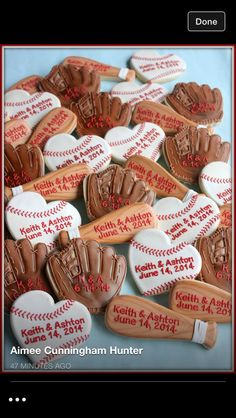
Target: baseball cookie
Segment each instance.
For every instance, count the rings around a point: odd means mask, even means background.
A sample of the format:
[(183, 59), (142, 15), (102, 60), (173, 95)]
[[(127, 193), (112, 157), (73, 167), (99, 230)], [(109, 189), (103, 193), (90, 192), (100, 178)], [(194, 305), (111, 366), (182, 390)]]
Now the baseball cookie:
[(95, 135), (88, 135), (81, 137), (78, 141), (74, 136), (67, 134), (59, 134), (50, 138), (47, 142), (44, 148), (43, 154), (46, 166), (50, 171), (54, 171), (60, 168), (68, 166), (75, 163), (87, 164), (94, 172), (98, 172), (106, 168), (109, 164), (111, 160), (111, 150), (109, 144), (102, 138)]
[(198, 181), (198, 177), (203, 167), (214, 161), (222, 161), (227, 162), (230, 154), (230, 143), (221, 141), (221, 137), (214, 134), (211, 136), (206, 128), (198, 128), (189, 126), (184, 128), (173, 137), (167, 137), (163, 143), (163, 154), (172, 174), (179, 179), (188, 183), (195, 183)]
[(58, 97), (62, 105), (67, 107), (74, 101), (76, 101), (87, 93), (92, 92), (96, 93), (99, 92), (100, 86), (100, 77), (97, 72), (86, 67), (82, 67), (78, 68), (70, 64), (65, 66), (61, 64), (53, 67), (49, 74), (39, 82), (39, 87), (41, 91), (49, 92), (53, 94)]
[(232, 291), (232, 228), (218, 228), (211, 236), (207, 237), (200, 237), (196, 243), (196, 247), (201, 255), (202, 259), (202, 268), (200, 273), (200, 277), (203, 281), (213, 285), (230, 292)]
[(116, 127), (111, 129), (105, 134), (105, 139), (111, 147), (112, 159), (117, 163), (121, 164), (125, 163), (127, 159), (134, 155), (140, 155), (145, 156), (155, 161), (159, 159), (161, 152), (162, 143), (165, 137), (165, 133), (161, 128), (154, 124), (150, 123), (143, 123), (136, 126), (132, 129), (122, 126)]
[(232, 199), (232, 186), (231, 169), (230, 165), (224, 162), (211, 162), (203, 168), (199, 177), (199, 185), (202, 191), (208, 196), (212, 199), (220, 206), (231, 203)]
[(155, 197), (155, 194), (143, 180), (139, 180), (133, 171), (128, 169), (124, 169), (118, 165), (110, 165), (108, 168), (97, 174), (91, 174), (85, 178), (83, 185), (84, 189), (84, 196), (88, 217), (92, 220), (100, 217), (112, 211), (133, 203), (140, 202), (144, 202), (152, 205)]
[(84, 96), (76, 103), (72, 103), (70, 108), (77, 115), (77, 127), (76, 129), (79, 136), (86, 135), (97, 135), (103, 137), (108, 130), (116, 126), (128, 126), (131, 118), (131, 106), (127, 103), (122, 105), (120, 98), (113, 98), (107, 93), (101, 93), (97, 94), (89, 93)]
[(68, 230), (76, 228), (81, 224), (81, 218), (79, 213), (75, 207), (64, 201), (55, 201), (47, 204), (44, 198), (39, 193), (31, 192), (24, 192), (13, 197), (6, 207), (5, 212), (6, 224), (14, 240), (25, 238), (29, 239), (32, 244), (43, 243), (47, 245), (49, 251), (56, 247), (56, 241), (61, 230)]
[(4, 150), (4, 182), (6, 186), (11, 187), (15, 187), (23, 184), (38, 178), (44, 175), (44, 161), (43, 156), (41, 150), (37, 146), (33, 146), (26, 144), (19, 145), (14, 148), (10, 143), (5, 143)]
[(25, 239), (15, 241), (10, 239), (6, 239), (4, 245), (4, 302), (5, 310), (9, 311), (12, 304), (21, 294), (33, 290), (42, 290), (50, 293), (51, 291), (46, 275), (45, 270), (47, 251), (47, 246), (42, 243), (32, 246), (29, 240)]
[(112, 97), (119, 97), (122, 103), (129, 103), (133, 107), (138, 103), (143, 100), (149, 100), (155, 102), (162, 102), (168, 93), (166, 89), (162, 86), (156, 83), (148, 83), (141, 86), (135, 82), (122, 82), (117, 84), (112, 88), (111, 93)]
[(173, 244), (180, 244), (184, 242), (192, 243), (196, 241), (198, 238), (211, 235), (217, 228), (220, 222), (220, 212), (216, 203), (204, 195), (195, 194), (185, 201), (180, 201), (179, 199), (172, 197), (168, 197), (161, 199), (155, 204), (153, 208), (156, 214), (158, 228), (166, 233), (172, 241)]
[(50, 256), (47, 262), (47, 274), (52, 287), (59, 300), (67, 299), (79, 301), (88, 308), (91, 313), (98, 313), (103, 310), (112, 298), (119, 293), (126, 274), (126, 261), (125, 256), (117, 256), (113, 247), (103, 247), (95, 241), (84, 241), (78, 238), (73, 240), (67, 245), (65, 249)]
[(173, 92), (166, 96), (166, 103), (172, 107), (176, 112), (182, 115), (186, 118), (198, 124), (209, 125), (215, 124), (220, 122), (223, 116), (223, 99), (220, 90), (217, 88), (210, 89), (209, 85), (199, 85), (193, 81), (188, 83), (179, 83), (175, 85)]
[(169, 291), (177, 281), (184, 279), (194, 280), (201, 270), (201, 257), (195, 247), (183, 242), (177, 245), (173, 244), (168, 236), (162, 231), (154, 229), (149, 229), (146, 231), (142, 231), (135, 235), (131, 241), (129, 249), (129, 263), (132, 275), (141, 293), (147, 296), (160, 294)]
[(132, 67), (135, 71), (140, 80), (144, 82), (151, 82), (164, 83), (172, 80), (178, 77), (184, 73), (186, 69), (186, 64), (181, 58), (174, 54), (169, 54), (161, 56), (155, 50), (149, 49), (139, 50), (134, 53), (130, 61)]
[[(4, 108), (5, 122), (14, 119), (21, 119), (25, 120), (28, 124), (30, 128), (35, 127), (40, 121), (44, 117), (53, 109), (61, 106), (60, 102), (58, 98), (52, 94), (48, 93), (36, 93), (31, 95), (25, 91), (21, 90), (15, 90), (7, 93), (6, 98), (4, 104)], [(18, 95), (14, 94), (18, 91)], [(24, 98), (22, 95), (24, 92)]]
[(53, 298), (46, 292), (35, 290), (21, 295), (14, 303), (11, 309), (10, 320), (12, 330), (20, 346), (29, 349), (28, 356), (37, 368), (42, 367), (48, 363), (66, 355), (71, 348), (73, 354), (77, 352), (72, 350), (74, 350), (88, 339), (91, 329), (91, 317), (89, 312), (85, 306), (78, 302), (69, 300), (64, 300), (55, 304)]

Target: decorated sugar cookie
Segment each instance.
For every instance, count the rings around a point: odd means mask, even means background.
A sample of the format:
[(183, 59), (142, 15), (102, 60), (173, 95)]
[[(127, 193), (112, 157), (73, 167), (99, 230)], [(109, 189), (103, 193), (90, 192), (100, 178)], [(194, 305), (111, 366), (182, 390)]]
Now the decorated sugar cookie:
[(63, 250), (49, 257), (47, 264), (47, 274), (53, 289), (59, 299), (69, 299), (76, 300), (84, 304), (88, 308), (91, 313), (98, 313), (103, 310), (112, 298), (119, 293), (126, 274), (126, 260), (124, 256), (117, 255), (113, 247), (103, 247), (95, 241), (83, 240), (78, 238), (72, 240)]
[(138, 103), (135, 107), (132, 116), (132, 124), (139, 124), (145, 122), (153, 123), (157, 125), (163, 129), (166, 135), (174, 135), (180, 131), (183, 127), (191, 125), (192, 126), (197, 126), (195, 123), (187, 119), (176, 112), (170, 107), (160, 103), (156, 103), (147, 100), (143, 100)]
[(138, 103), (143, 100), (149, 100), (155, 102), (159, 102), (163, 101), (167, 94), (167, 90), (162, 86), (156, 83), (149, 83), (142, 85), (140, 85), (135, 82), (122, 82), (117, 84), (112, 88), (111, 93), (112, 97), (119, 97), (123, 103), (129, 103), (133, 107)]
[(136, 126), (132, 129), (125, 127), (116, 127), (108, 131), (105, 137), (105, 139), (111, 147), (112, 159), (116, 162), (121, 164), (125, 163), (127, 159), (134, 155), (141, 155), (149, 158), (154, 161), (158, 160), (160, 156), (162, 143), (165, 137), (164, 131), (159, 127), (154, 124), (150, 123), (144, 123)]
[(202, 268), (200, 273), (200, 277), (203, 281), (213, 285), (230, 292), (232, 291), (232, 228), (231, 227), (227, 228), (219, 228), (212, 234), (208, 237), (202, 237), (197, 240), (196, 246), (202, 258)]
[(30, 127), (28, 125), (26, 121), (20, 119), (12, 120), (5, 123), (4, 128), (4, 142), (8, 143), (15, 147), (18, 145), (24, 144), (28, 140), (31, 135), (32, 131)]
[(16, 239), (28, 238), (33, 245), (39, 243), (45, 243), (47, 246), (49, 251), (56, 247), (56, 241), (61, 230), (69, 230), (78, 227), (81, 223), (81, 218), (79, 213), (75, 207), (67, 202), (63, 201), (55, 201), (47, 204), (44, 198), (39, 193), (31, 192), (24, 192), (13, 197), (5, 208), (5, 215), (7, 226), (13, 238)]
[(214, 201), (203, 195), (196, 194), (191, 196), (188, 200), (182, 201), (173, 197), (169, 197), (161, 199), (153, 206), (156, 214), (158, 224), (158, 228), (166, 233), (175, 245), (183, 243), (183, 242), (194, 243), (199, 237), (211, 235), (217, 228), (220, 222), (220, 212), (218, 207)]
[(38, 84), (41, 79), (41, 77), (36, 75), (31, 75), (33, 76), (29, 76), (17, 82), (8, 89), (7, 92), (9, 91), (18, 89), (19, 90), (23, 90), (31, 94), (35, 93), (39, 91), (38, 86)]
[(70, 64), (66, 66), (61, 64), (53, 67), (50, 72), (46, 77), (42, 78), (39, 84), (39, 89), (42, 91), (49, 92), (53, 94), (58, 97), (62, 105), (67, 107), (74, 101), (76, 101), (84, 95), (89, 92), (99, 92), (100, 86), (100, 78), (99, 74), (95, 71), (85, 67), (78, 68)]
[(232, 199), (232, 185), (231, 170), (230, 165), (224, 162), (212, 162), (204, 167), (199, 177), (199, 184), (202, 191), (208, 196), (212, 199), (220, 206), (231, 203)]
[(170, 81), (178, 77), (183, 74), (186, 69), (186, 63), (181, 58), (174, 54), (160, 55), (155, 50), (149, 49), (136, 51), (132, 56), (131, 61), (131, 65), (134, 69), (138, 77), (143, 81), (149, 81), (153, 82), (162, 83)]
[(91, 168), (85, 164), (76, 164), (71, 165), (46, 174), (47, 175), (43, 176), (24, 184), (20, 183), (20, 186), (10, 187), (4, 187), (4, 194), (5, 202), (7, 202), (14, 196), (27, 191), (37, 192), (38, 193), (45, 198), (46, 201), (52, 201), (59, 200), (72, 201), (82, 196), (82, 185), (84, 178), (92, 172)]
[(162, 231), (155, 229), (150, 229), (146, 231), (142, 231), (135, 235), (131, 241), (129, 249), (129, 263), (132, 275), (141, 293), (147, 296), (159, 294), (167, 292), (178, 280), (187, 279), (191, 280), (195, 279), (201, 269), (201, 257), (197, 250), (192, 246), (183, 242), (177, 245), (171, 242), (170, 238)]
[(23, 293), (33, 290), (42, 290), (50, 293), (51, 291), (50, 285), (46, 276), (45, 268), (47, 256), (47, 246), (41, 242), (34, 246), (33, 247), (29, 240), (25, 239), (15, 241), (7, 238), (4, 243), (4, 306), (6, 311), (9, 311), (13, 302)]
[(200, 320), (196, 320), (174, 311), (152, 301), (144, 298), (131, 295), (121, 295), (113, 298), (106, 310), (105, 319), (105, 323), (108, 329), (115, 333), (133, 338), (179, 340), (191, 341), (202, 345), (208, 349), (212, 348), (215, 344), (217, 337), (217, 326), (215, 322), (204, 322)]
[(163, 143), (163, 154), (168, 165), (173, 175), (184, 182), (191, 183), (198, 183), (198, 177), (202, 169), (208, 164), (214, 161), (222, 161), (227, 162), (230, 154), (230, 143), (221, 141), (221, 137), (214, 134), (210, 135), (207, 128), (199, 128), (188, 126), (183, 129), (173, 137), (167, 137)]
[(176, 84), (172, 93), (166, 96), (166, 103), (174, 109), (178, 113), (188, 119), (198, 124), (209, 125), (213, 125), (221, 121), (223, 114), (223, 101), (221, 91), (217, 88), (212, 88), (207, 84), (199, 85), (193, 81), (188, 83), (180, 83)]
[(11, 309), (10, 320), (12, 330), (20, 346), (24, 348), (32, 349), (30, 354), (27, 354), (36, 367), (42, 367), (48, 363), (66, 355), (65, 349), (73, 349), (84, 343), (89, 337), (91, 329), (91, 317), (86, 307), (77, 301), (65, 300), (59, 302), (55, 304), (53, 298), (47, 293), (43, 291), (35, 290), (22, 295), (16, 300)]
[(73, 102), (70, 107), (77, 117), (77, 124), (76, 131), (79, 136), (88, 135), (97, 135), (103, 137), (108, 130), (116, 126), (128, 126), (130, 121), (132, 112), (131, 107), (128, 103), (122, 104), (121, 100), (117, 97), (112, 98), (109, 94), (110, 93), (102, 92), (98, 94), (88, 93), (76, 102)]
[(30, 128), (32, 128), (39, 123), (41, 119), (49, 113), (53, 108), (57, 108), (61, 106), (60, 102), (58, 98), (52, 94), (48, 93), (36, 93), (31, 95), (25, 91), (21, 90), (13, 90), (6, 93), (6, 97), (4, 103), (4, 108), (5, 122), (14, 119), (21, 119), (25, 120), (28, 124)]
[(19, 145), (15, 148), (11, 145), (9, 143), (5, 143), (4, 150), (4, 182), (6, 186), (11, 187), (15, 187), (27, 183), (44, 175), (45, 169), (43, 156), (41, 150), (37, 146), (33, 146), (29, 144), (25, 144)]
[(127, 68), (120, 68), (116, 67), (96, 61), (88, 58), (76, 56), (70, 56), (65, 58), (62, 64), (67, 67), (70, 64), (78, 68), (80, 68), (84, 66), (90, 69), (90, 70), (94, 70), (100, 75), (102, 79), (115, 80), (122, 80), (133, 81), (135, 78), (135, 74), (134, 70), (131, 70)]
[(143, 180), (139, 180), (133, 171), (128, 169), (124, 169), (119, 165), (112, 164), (100, 173), (94, 173), (87, 176), (83, 183), (84, 198), (88, 217), (92, 220), (125, 206), (138, 202), (144, 202), (152, 205), (155, 197), (155, 194)]
[(44, 146), (49, 138), (55, 135), (62, 133), (67, 133), (69, 134), (73, 132), (76, 127), (77, 122), (77, 118), (75, 114), (69, 110), (64, 107), (60, 107), (52, 110), (41, 120), (34, 130), (28, 142), (34, 145), (38, 145), (42, 150)]
[(220, 322), (224, 323), (231, 322), (232, 318), (232, 294), (209, 284), (201, 282), (197, 280), (192, 281), (186, 280), (181, 280), (175, 284), (171, 291), (170, 298), (170, 308), (175, 311), (193, 318), (197, 318), (203, 320)]
[(227, 205), (222, 205), (220, 208), (220, 227), (231, 227), (232, 225), (232, 205), (230, 204), (225, 204)]
[(60, 168), (68, 166), (75, 163), (81, 163), (86, 164), (95, 172), (101, 171), (107, 167), (111, 160), (111, 150), (109, 144), (102, 138), (95, 135), (88, 135), (81, 137), (78, 141), (74, 136), (67, 134), (59, 134), (50, 138), (45, 145), (43, 153), (46, 166), (49, 170), (54, 171)]

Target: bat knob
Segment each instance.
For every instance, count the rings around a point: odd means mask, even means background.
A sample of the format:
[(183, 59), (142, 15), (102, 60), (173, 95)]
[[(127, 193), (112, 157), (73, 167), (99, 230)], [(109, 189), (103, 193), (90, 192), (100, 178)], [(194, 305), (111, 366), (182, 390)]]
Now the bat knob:
[(135, 79), (136, 74), (134, 70), (129, 70), (126, 77), (126, 81), (134, 81)]
[(192, 342), (198, 343), (203, 345), (205, 348), (210, 349), (215, 345), (217, 337), (217, 326), (216, 322), (212, 322), (212, 321), (208, 322), (204, 322), (200, 320), (196, 319), (194, 325), (194, 329), (193, 333)]
[(209, 349), (213, 348), (216, 342), (217, 338), (217, 326), (216, 322), (211, 321), (209, 322), (208, 323), (207, 330), (205, 340), (203, 344), (203, 345), (205, 348)]

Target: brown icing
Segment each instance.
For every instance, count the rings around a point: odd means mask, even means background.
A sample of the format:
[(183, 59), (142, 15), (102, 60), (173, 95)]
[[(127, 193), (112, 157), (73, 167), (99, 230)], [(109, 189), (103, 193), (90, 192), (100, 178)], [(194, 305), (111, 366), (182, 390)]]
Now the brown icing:
[(46, 278), (44, 270), (47, 256), (47, 245), (40, 243), (33, 247), (29, 240), (25, 239), (16, 241), (9, 239), (5, 239), (4, 262), (4, 298), (5, 308), (8, 312), (15, 299), (23, 293), (33, 290), (42, 290), (51, 293), (50, 287)]
[(97, 94), (89, 93), (76, 102), (72, 103), (70, 107), (77, 117), (77, 131), (78, 135), (94, 134), (103, 137), (108, 130), (116, 126), (128, 126), (131, 118), (131, 108), (128, 103), (122, 104), (120, 98), (113, 98), (107, 93), (101, 93)]
[(49, 74), (44, 78), (40, 81), (39, 86), (40, 90), (52, 93), (57, 96), (60, 100), (62, 105), (66, 107), (70, 105), (74, 101), (76, 101), (84, 95), (89, 92), (98, 92), (100, 88), (100, 77), (97, 72), (86, 67), (82, 67), (78, 68), (70, 64), (66, 66), (61, 64), (53, 67)]
[(166, 101), (174, 110), (188, 119), (197, 123), (206, 124), (210, 124), (219, 122), (223, 116), (223, 101), (221, 93), (219, 89), (215, 88), (211, 89), (208, 84), (200, 85), (194, 82), (190, 82), (188, 83), (177, 83), (174, 88), (173, 92), (166, 96)]
[(86, 177), (85, 182), (85, 193), (84, 195), (88, 217), (92, 220), (100, 217), (112, 211), (133, 203), (140, 202), (144, 202), (152, 205), (155, 195), (154, 191), (142, 180), (138, 179), (134, 171), (129, 169), (125, 169), (118, 165), (113, 164), (101, 172), (96, 174), (94, 173)]
[(216, 232), (209, 237), (205, 237), (199, 238), (196, 244), (196, 247), (202, 257), (202, 268), (200, 274), (201, 280), (225, 290), (232, 292), (232, 228), (218, 228)]
[(50, 256), (47, 263), (47, 272), (51, 285), (59, 299), (69, 299), (76, 300), (84, 304), (93, 313), (97, 313), (104, 309), (111, 299), (119, 293), (121, 287), (126, 274), (126, 263), (125, 256), (117, 256), (113, 247), (103, 247), (94, 240), (84, 241), (79, 238), (71, 240), (63, 250)]
[(209, 135), (207, 128), (198, 128), (189, 126), (184, 128), (173, 137), (167, 137), (163, 144), (164, 155), (166, 162), (169, 166), (171, 171), (174, 176), (183, 181), (190, 183), (195, 183), (198, 181), (198, 177), (203, 167), (209, 163), (215, 161), (221, 161), (228, 162), (230, 151), (230, 143), (221, 141), (221, 137), (217, 135)]
[(42, 153), (39, 147), (26, 144), (19, 145), (14, 148), (10, 143), (5, 143), (4, 148), (4, 181), (6, 186), (11, 187), (15, 187), (29, 182), (35, 179), (44, 175), (44, 161)]

